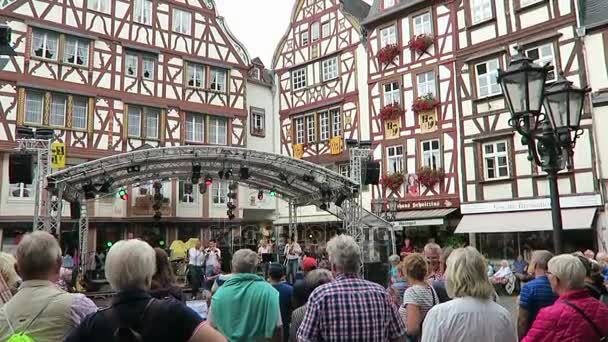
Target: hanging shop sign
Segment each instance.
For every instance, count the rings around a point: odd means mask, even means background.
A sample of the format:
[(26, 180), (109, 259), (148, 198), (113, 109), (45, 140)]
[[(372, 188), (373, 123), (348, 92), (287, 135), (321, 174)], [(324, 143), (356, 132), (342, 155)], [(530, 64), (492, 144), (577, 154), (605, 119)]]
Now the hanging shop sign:
[(65, 144), (61, 142), (55, 142), (51, 144), (51, 167), (54, 169), (61, 169), (65, 167), (66, 155), (66, 151)]
[(434, 110), (420, 112), (419, 115), (419, 124), (420, 122), (421, 133), (426, 133), (433, 132), (437, 130), (437, 115), (436, 110), (432, 109)]
[(331, 155), (338, 155), (342, 153), (342, 140), (340, 136), (336, 136), (336, 137), (331, 138), (329, 142), (330, 150)]
[(303, 145), (301, 144), (294, 144), (293, 147), (293, 157), (296, 159), (302, 159), (303, 155)]
[(384, 123), (385, 135), (385, 139), (392, 139), (397, 138), (399, 137), (400, 129), (400, 118), (395, 118), (397, 119), (389, 120), (385, 120)]
[(450, 208), (457, 207), (459, 204), (457, 200), (453, 199), (438, 199), (436, 200), (412, 200), (402, 201), (398, 203), (397, 210), (425, 209)]

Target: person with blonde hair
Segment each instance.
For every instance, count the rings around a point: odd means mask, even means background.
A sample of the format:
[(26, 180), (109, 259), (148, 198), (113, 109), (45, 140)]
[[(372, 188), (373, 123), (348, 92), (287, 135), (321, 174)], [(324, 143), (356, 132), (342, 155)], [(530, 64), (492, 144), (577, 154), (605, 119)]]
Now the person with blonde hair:
[(592, 297), (585, 287), (586, 268), (578, 256), (567, 254), (563, 254), (553, 257), (548, 263), (548, 278), (553, 290), (559, 297), (553, 305), (543, 308), (539, 313), (522, 342), (577, 341), (590, 342), (604, 340), (608, 333), (608, 305), (607, 305)]
[(202, 323), (202, 318), (183, 303), (171, 297), (167, 299), (154, 299), (149, 292), (156, 270), (156, 251), (147, 243), (140, 240), (133, 239), (119, 241), (110, 248), (105, 260), (105, 275), (113, 290), (117, 292), (110, 308), (98, 312), (87, 317), (64, 341), (69, 342), (85, 341), (90, 342), (102, 342), (119, 340), (158, 341), (202, 341), (225, 342), (225, 338), (208, 324)]
[(4, 304), (9, 301), (16, 292), (18, 287), (18, 283), (20, 279), (15, 270), (16, 260), (10, 253), (0, 252), (0, 305)]
[(470, 247), (460, 248), (453, 251), (447, 260), (446, 289), (452, 300), (435, 306), (429, 311), (423, 323), (422, 342), (450, 342), (473, 341), (512, 342), (518, 341), (514, 322), (510, 312), (492, 300), (495, 291), (486, 274), (486, 260), (475, 248)]
[(403, 303), (399, 310), (399, 312), (404, 322), (408, 338), (413, 341), (418, 341), (424, 319), (429, 310), (435, 305), (439, 303), (439, 299), (432, 286), (425, 282), (425, 277), (427, 273), (427, 264), (423, 255), (418, 253), (414, 253), (407, 256), (402, 263), (402, 272), (405, 276), (409, 286), (405, 291), (403, 298)]

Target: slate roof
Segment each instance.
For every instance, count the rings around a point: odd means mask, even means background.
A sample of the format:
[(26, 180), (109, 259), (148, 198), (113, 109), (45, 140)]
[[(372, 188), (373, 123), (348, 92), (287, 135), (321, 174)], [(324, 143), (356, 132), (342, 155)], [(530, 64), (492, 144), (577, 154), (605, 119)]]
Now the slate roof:
[(608, 24), (608, 2), (605, 0), (586, 0), (584, 1), (580, 1), (580, 10), (582, 14), (582, 18), (583, 26), (590, 28), (598, 26), (604, 24)]
[(260, 58), (258, 57), (257, 57), (253, 59), (251, 63), (250, 68), (257, 67), (261, 69), (260, 79), (254, 79), (248, 72), (248, 80), (254, 82), (261, 83), (267, 86), (272, 86), (274, 77), (274, 73), (270, 70), (265, 68), (264, 64)]
[(342, 0), (343, 5), (343, 9), (350, 14), (355, 17), (360, 21), (367, 17), (370, 10), (370, 5), (362, 0)]
[(374, 0), (368, 15), (363, 21), (362, 24), (366, 25), (379, 19), (386, 16), (393, 14), (402, 10), (421, 3), (427, 0), (401, 0), (391, 8), (384, 10), (382, 8), (382, 0)]

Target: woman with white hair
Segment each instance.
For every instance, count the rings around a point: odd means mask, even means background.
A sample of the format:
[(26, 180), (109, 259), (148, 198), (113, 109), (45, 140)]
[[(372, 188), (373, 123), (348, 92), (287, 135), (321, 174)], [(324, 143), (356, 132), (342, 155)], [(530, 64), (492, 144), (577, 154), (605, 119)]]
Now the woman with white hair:
[(579, 257), (567, 254), (562, 254), (551, 259), (548, 264), (548, 277), (553, 291), (560, 296), (553, 305), (543, 308), (539, 313), (523, 341), (523, 342), (554, 341), (583, 341), (587, 342), (604, 341), (608, 333), (608, 305), (607, 305), (592, 297), (585, 287), (586, 269)]
[(106, 256), (105, 265), (105, 275), (111, 286), (117, 293), (110, 308), (96, 313), (87, 317), (64, 341), (68, 342), (83, 341), (95, 342), (120, 340), (147, 341), (226, 341), (224, 337), (207, 324), (201, 324), (202, 320), (196, 313), (181, 302), (174, 299), (161, 300), (152, 298), (149, 293), (151, 282), (156, 270), (156, 255), (154, 249), (144, 241), (138, 240), (120, 241), (113, 245)]
[(475, 341), (514, 342), (518, 341), (513, 318), (509, 311), (491, 300), (495, 293), (493, 287), (486, 275), (486, 260), (473, 246), (455, 249), (447, 259), (446, 288), (448, 294), (453, 300), (433, 307), (428, 313), (423, 323), (422, 342), (446, 342)]

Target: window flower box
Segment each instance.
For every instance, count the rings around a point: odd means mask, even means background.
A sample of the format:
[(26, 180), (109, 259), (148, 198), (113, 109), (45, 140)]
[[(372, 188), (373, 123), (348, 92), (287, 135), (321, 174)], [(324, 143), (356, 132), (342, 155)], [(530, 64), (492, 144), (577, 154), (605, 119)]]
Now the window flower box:
[(390, 121), (400, 119), (403, 115), (405, 111), (402, 109), (398, 103), (393, 103), (383, 107), (380, 111), (380, 118), (384, 121)]
[(408, 44), (409, 49), (413, 52), (421, 55), (427, 51), (430, 46), (434, 43), (434, 37), (429, 34), (420, 34), (422, 35), (413, 36), (410, 40)]
[(398, 191), (404, 183), (405, 179), (404, 175), (400, 172), (398, 172), (388, 175), (384, 175), (381, 180), (381, 184), (385, 187), (390, 189), (394, 192)]
[(417, 114), (421, 112), (434, 110), (439, 104), (439, 101), (435, 99), (435, 98), (432, 94), (428, 94), (426, 95), (417, 97), (414, 101), (414, 102), (412, 106), (412, 110)]
[(394, 59), (398, 56), (400, 52), (400, 48), (395, 44), (390, 44), (380, 49), (378, 53), (378, 58), (381, 64), (385, 64), (386, 65), (392, 63)]
[(442, 182), (445, 177), (445, 173), (444, 173), (443, 169), (439, 168), (438, 169), (434, 169), (430, 167), (423, 167), (418, 170), (417, 175), (419, 183), (423, 185), (428, 188), (432, 188), (438, 183)]

